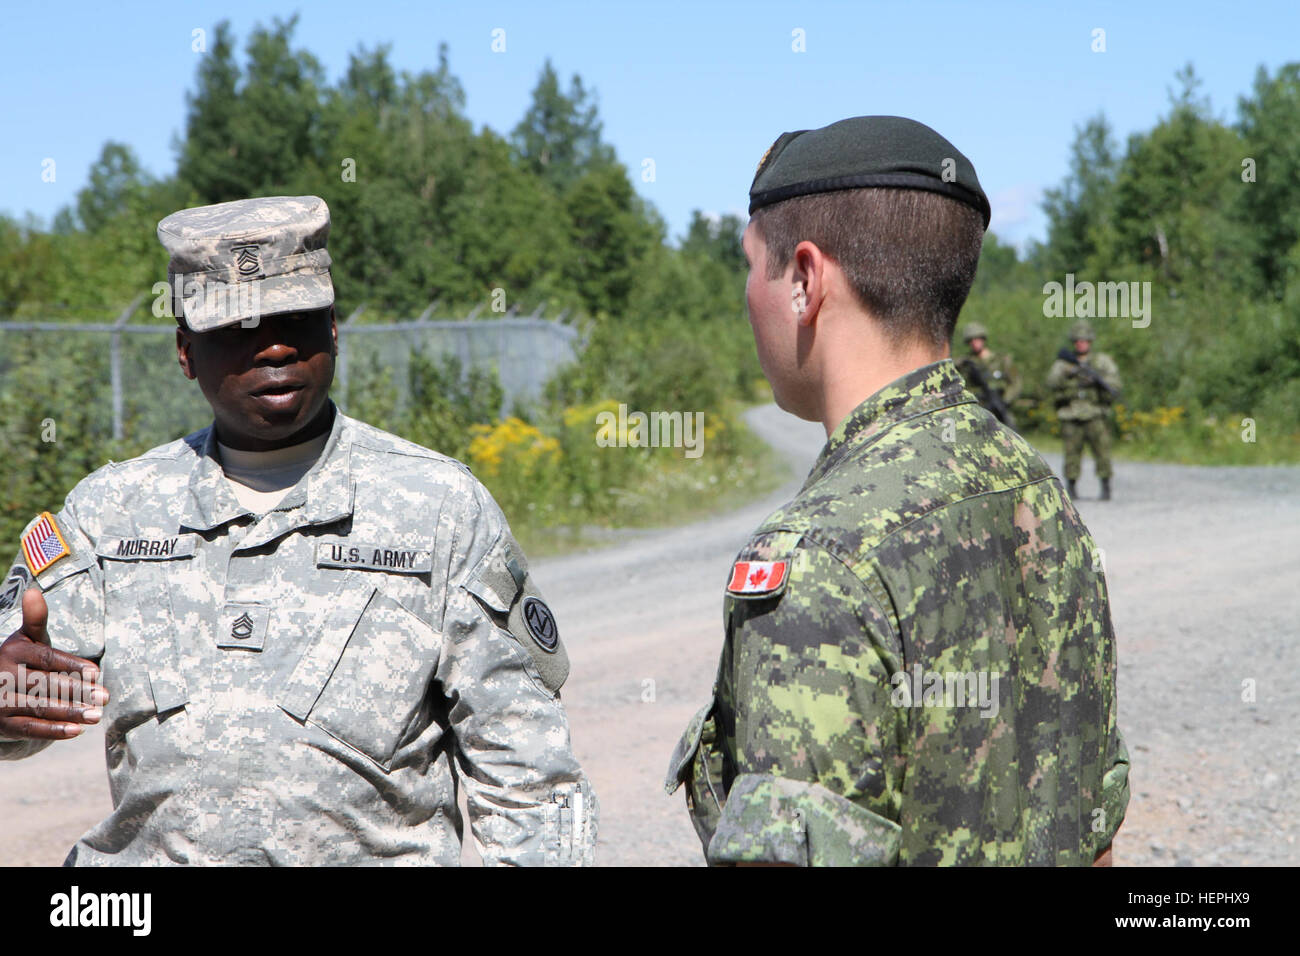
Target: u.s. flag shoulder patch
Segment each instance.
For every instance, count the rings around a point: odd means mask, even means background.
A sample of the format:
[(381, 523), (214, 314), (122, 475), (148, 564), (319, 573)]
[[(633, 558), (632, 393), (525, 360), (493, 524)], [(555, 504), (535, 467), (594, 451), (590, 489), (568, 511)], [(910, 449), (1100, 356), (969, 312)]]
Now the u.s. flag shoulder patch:
[(777, 561), (739, 561), (735, 562), (727, 591), (730, 595), (745, 597), (763, 597), (775, 594), (782, 590), (785, 585), (789, 568), (788, 559)]
[(30, 572), (33, 576), (38, 575), (63, 558), (68, 557), (71, 553), (51, 513), (43, 512), (32, 526), (21, 538), (21, 550)]

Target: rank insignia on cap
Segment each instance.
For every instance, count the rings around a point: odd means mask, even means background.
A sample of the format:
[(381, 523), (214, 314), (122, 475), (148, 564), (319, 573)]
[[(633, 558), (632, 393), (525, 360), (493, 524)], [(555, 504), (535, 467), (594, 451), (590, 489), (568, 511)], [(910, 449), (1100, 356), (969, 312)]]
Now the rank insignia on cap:
[(57, 526), (53, 515), (48, 512), (42, 512), (35, 524), (21, 537), (22, 552), (32, 575), (38, 575), (61, 559), (71, 554)]
[(728, 593), (746, 596), (760, 596), (772, 594), (780, 590), (785, 583), (788, 569), (788, 561), (739, 561), (735, 563), (731, 579), (727, 587)]
[(242, 244), (232, 245), (231, 252), (235, 255), (238, 272), (242, 276), (255, 276), (261, 272), (259, 244), (253, 243)]

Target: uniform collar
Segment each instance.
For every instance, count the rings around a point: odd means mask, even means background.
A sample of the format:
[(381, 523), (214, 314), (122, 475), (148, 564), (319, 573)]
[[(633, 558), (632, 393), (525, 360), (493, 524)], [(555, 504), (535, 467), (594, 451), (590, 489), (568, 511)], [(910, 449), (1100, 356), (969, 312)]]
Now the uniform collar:
[[(319, 458), (312, 468), (266, 517), (285, 528), (328, 523), (352, 515), (353, 485), (350, 472), (351, 432), (350, 421), (330, 401), (333, 420), (329, 437)], [(210, 530), (251, 512), (237, 501), (220, 464), (214, 424), (207, 429), (190, 474), (187, 505), (181, 520), (184, 526), (200, 530)]]
[(844, 419), (830, 436), (804, 485), (805, 490), (846, 458), (851, 451), (872, 441), (897, 424), (944, 408), (976, 401), (966, 389), (962, 377), (951, 359), (945, 359), (915, 369), (885, 386), (867, 398)]

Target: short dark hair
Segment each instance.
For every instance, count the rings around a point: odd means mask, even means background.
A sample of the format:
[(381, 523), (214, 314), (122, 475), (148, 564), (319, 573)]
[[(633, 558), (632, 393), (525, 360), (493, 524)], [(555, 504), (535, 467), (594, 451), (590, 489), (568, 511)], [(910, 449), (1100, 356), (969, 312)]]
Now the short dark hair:
[(768, 280), (779, 278), (789, 266), (799, 241), (810, 241), (841, 266), (858, 300), (881, 322), (894, 344), (927, 343), (942, 348), (950, 342), (960, 309), (968, 295), (976, 273), (984, 231), (981, 215), (972, 207), (933, 192), (912, 189), (864, 188), (801, 196), (758, 209), (752, 222), (766, 244)]

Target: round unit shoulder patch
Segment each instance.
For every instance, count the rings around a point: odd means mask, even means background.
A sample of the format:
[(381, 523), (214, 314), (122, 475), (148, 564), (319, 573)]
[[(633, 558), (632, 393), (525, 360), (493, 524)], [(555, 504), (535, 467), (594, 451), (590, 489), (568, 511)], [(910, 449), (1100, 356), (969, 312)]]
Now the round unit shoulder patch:
[(0, 587), (0, 613), (20, 604), (24, 590), (33, 585), (33, 578), (24, 565), (18, 563), (11, 571), (9, 576)]
[(549, 608), (542, 600), (531, 596), (525, 598), (522, 609), (525, 623), (531, 637), (545, 652), (554, 653), (558, 645), (558, 629), (553, 615)]

